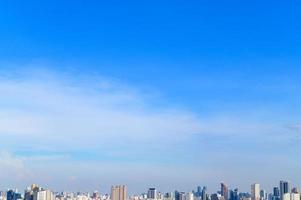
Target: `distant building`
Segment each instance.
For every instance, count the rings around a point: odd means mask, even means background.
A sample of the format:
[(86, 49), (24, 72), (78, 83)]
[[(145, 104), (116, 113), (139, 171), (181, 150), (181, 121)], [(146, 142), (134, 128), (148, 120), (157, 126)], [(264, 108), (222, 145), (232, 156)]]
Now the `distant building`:
[(194, 200), (194, 194), (192, 192), (188, 192), (186, 195), (186, 196), (185, 200)]
[(171, 199), (173, 195), (171, 194), (173, 193), (168, 192), (164, 194), (164, 198), (167, 199)]
[(237, 188), (233, 190), (230, 190), (229, 194), (230, 192), (230, 198), (228, 199), (233, 200), (239, 200), (240, 198), (239, 199), (238, 189)]
[(208, 187), (204, 186), (201, 193), (201, 199), (203, 200), (207, 200), (207, 188)]
[(227, 185), (226, 185), (223, 183), (221, 183), (221, 196), (224, 197), (224, 200), (229, 200), (228, 196), (229, 194), (228, 188)]
[(100, 193), (98, 191), (94, 191), (92, 197), (94, 199), (99, 199), (100, 197)]
[(224, 197), (217, 193), (213, 194), (210, 196), (210, 198), (212, 200), (224, 200)]
[(8, 192), (7, 190), (6, 196), (6, 200), (15, 200), (22, 199), (22, 198), (21, 194), (13, 190), (9, 190)]
[(49, 190), (42, 190), (38, 192), (37, 193), (37, 200), (54, 200), (54, 196), (52, 192)]
[(290, 193), (285, 193), (282, 195), (282, 199), (285, 200), (291, 200), (291, 198)]
[(280, 191), (278, 187), (274, 187), (273, 190), (273, 196), (276, 197), (280, 197)]
[(125, 185), (121, 185), (119, 186), (112, 186), (111, 189), (111, 200), (127, 200), (127, 189)]
[(157, 199), (157, 192), (155, 188), (149, 188), (147, 195), (147, 198), (150, 199)]
[(251, 185), (251, 200), (260, 200), (260, 185), (257, 183), (255, 183)]
[(298, 188), (294, 187), (291, 191), (291, 193), (299, 193)]
[[(280, 181), (280, 200), (286, 200), (284, 199), (284, 195), (290, 192), (290, 186), (288, 181)], [(286, 199), (287, 197), (287, 196), (285, 197)]]
[(184, 192), (181, 192), (175, 191), (174, 195), (174, 199), (177, 200), (185, 200), (186, 196)]
[(300, 194), (298, 193), (291, 193), (290, 196), (290, 200), (300, 200)]
[(197, 187), (197, 192), (195, 194), (196, 197), (201, 197), (202, 193), (202, 187), (200, 186)]
[(263, 200), (267, 200), (268, 198), (267, 192), (264, 190), (260, 190), (260, 199)]

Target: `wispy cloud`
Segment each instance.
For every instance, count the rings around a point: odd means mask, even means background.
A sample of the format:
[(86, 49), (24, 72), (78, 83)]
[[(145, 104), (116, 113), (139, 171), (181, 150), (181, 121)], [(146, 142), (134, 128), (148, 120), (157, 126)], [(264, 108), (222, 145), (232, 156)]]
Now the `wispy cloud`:
[[(80, 187), (80, 183), (88, 178), (94, 179), (89, 186), (94, 185), (101, 179), (110, 184), (115, 184), (110, 178), (120, 181), (130, 182), (134, 180), (139, 182), (145, 171), (157, 171), (154, 176), (163, 184), (172, 186), (173, 181), (182, 180), (186, 171), (185, 180), (182, 185), (197, 184), (199, 178), (211, 180), (210, 175), (217, 173), (222, 176), (215, 179), (231, 177), (235, 172), (223, 173), (223, 166), (228, 166), (235, 171), (240, 171), (243, 175), (243, 164), (233, 166), (233, 159), (244, 160), (246, 156), (251, 160), (246, 164), (266, 162), (265, 153), (273, 156), (280, 151), (275, 149), (275, 145), (289, 145), (293, 134), (300, 129), (299, 125), (285, 126), (272, 120), (266, 120), (266, 113), (255, 109), (251, 112), (242, 110), (241, 113), (229, 113), (221, 111), (214, 114), (198, 113), (180, 108), (172, 104), (159, 106), (151, 102), (152, 94), (141, 90), (137, 87), (128, 85), (120, 81), (93, 74), (60, 73), (54, 70), (40, 70), (31, 69), (27, 71), (1, 71), (0, 76), (0, 136), (5, 143), (0, 147), (6, 151), (0, 154), (0, 178), (7, 175), (3, 171), (7, 169), (19, 174), (20, 180), (26, 176), (26, 183), (39, 181), (45, 184), (50, 182), (54, 188), (57, 182), (66, 187)], [(129, 174), (123, 179), (117, 177), (120, 173)], [(257, 153), (259, 148), (262, 153), (262, 157), (258, 158)], [(294, 151), (299, 146), (292, 145)], [(157, 181), (148, 174), (150, 180)], [(120, 169), (120, 165), (124, 166), (121, 173)], [(278, 163), (276, 159), (270, 162)], [(294, 163), (293, 159), (286, 161)], [(174, 171), (170, 171), (171, 164)], [(224, 165), (219, 165), (220, 160)], [(182, 175), (176, 172), (181, 171)]]
[(12, 185), (19, 182), (25, 182), (32, 177), (33, 174), (31, 172), (26, 166), (24, 161), (25, 160), (21, 158), (14, 155), (7, 151), (4, 150), (0, 151), (0, 171), (1, 171), (0, 175), (0, 179), (2, 180), (6, 180), (5, 182), (0, 185), (3, 186), (6, 184), (5, 186), (14, 186)]
[(132, 146), (139, 142), (167, 140), (172, 141), (190, 134), (194, 134), (200, 132), (200, 122), (196, 115), (186, 111), (170, 108), (168, 109), (152, 107), (143, 96), (129, 87), (110, 81), (100, 78), (89, 80), (86, 76), (85, 78), (60, 75), (55, 72), (40, 72), (39, 73), (33, 72), (34, 76), (26, 74), (20, 74), (13, 79), (9, 79), (4, 76), (0, 79), (0, 92), (2, 97), (0, 101), (0, 134), (4, 137), (16, 137), (25, 139), (29, 137), (33, 138), (41, 143), (44, 148), (50, 147), (54, 143), (61, 148), (80, 148), (100, 145), (117, 145), (120, 143), (131, 143)]

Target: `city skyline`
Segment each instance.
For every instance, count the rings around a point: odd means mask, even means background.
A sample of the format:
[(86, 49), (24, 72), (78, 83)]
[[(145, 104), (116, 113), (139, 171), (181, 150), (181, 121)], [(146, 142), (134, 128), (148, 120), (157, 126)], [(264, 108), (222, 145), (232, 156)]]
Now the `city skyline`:
[[(134, 196), (141, 195), (141, 198), (146, 199), (158, 199), (161, 195), (169, 197), (176, 198), (175, 194), (182, 194), (186, 195), (193, 194), (193, 198), (201, 198), (198, 200), (212, 200), (211, 195), (217, 194), (219, 198), (224, 198), (221, 200), (237, 200), (238, 196), (249, 198), (246, 200), (251, 200), (255, 199), (262, 200), (279, 200), (285, 198), (287, 194), (299, 194), (299, 198), (301, 197), (298, 188), (293, 183), (293, 187), (291, 187), (291, 182), (286, 180), (280, 180), (278, 186), (275, 183), (275, 187), (267, 189), (262, 187), (259, 183), (254, 183), (250, 185), (250, 190), (246, 191), (240, 190), (238, 186), (229, 187), (223, 182), (219, 183), (221, 184), (220, 190), (209, 192), (206, 185), (198, 185), (191, 189), (187, 191), (182, 191), (175, 188), (173, 191), (162, 191), (158, 188), (154, 187), (149, 187), (148, 190), (140, 191), (142, 192), (133, 191), (129, 193), (127, 185), (115, 185), (111, 186), (110, 190), (103, 190), (95, 189), (91, 191), (86, 190), (80, 191), (67, 191), (63, 189), (57, 190), (51, 190), (51, 189), (42, 187), (37, 184), (32, 184), (25, 189), (24, 195), (17, 188), (11, 189), (7, 189), (6, 193), (13, 191), (26, 200), (31, 200), (25, 197), (32, 198), (34, 194), (31, 192), (36, 192), (41, 191), (43, 196), (46, 194), (43, 192), (48, 192), (52, 199), (57, 195), (64, 193), (72, 193), (80, 195), (87, 195), (93, 198), (100, 198), (100, 194), (101, 195), (105, 196), (111, 200), (125, 200), (129, 198), (133, 198)], [(0, 189), (0, 197), (4, 191)], [(168, 195), (173, 194), (170, 196)]]
[[(260, 182), (260, 186), (272, 189), (279, 180), (289, 180), (301, 189), (301, 161), (297, 158), (301, 151), (301, 94), (301, 50), (300, 3), (295, 1), (278, 2), (272, 1), (256, 1), (248, 2), (233, 0), (221, 2), (203, 1), (166, 1), (162, 0), (144, 1), (139, 0), (121, 1), (45, 0), (41, 1), (29, 0), (14, 2), (0, 2), (0, 181), (0, 188), (23, 188), (35, 182), (55, 190), (62, 188), (73, 191), (92, 190), (96, 187), (109, 188), (113, 185), (126, 184), (130, 191), (143, 191), (149, 187), (160, 188), (164, 191), (178, 190), (185, 191), (205, 182), (209, 192), (219, 190), (224, 181), (223, 192), (228, 196), (228, 189), (235, 185), (246, 191), (250, 190), (250, 184)], [(282, 194), (288, 186), (284, 183), (278, 191)], [(258, 200), (258, 190), (254, 186), (254, 200)]]

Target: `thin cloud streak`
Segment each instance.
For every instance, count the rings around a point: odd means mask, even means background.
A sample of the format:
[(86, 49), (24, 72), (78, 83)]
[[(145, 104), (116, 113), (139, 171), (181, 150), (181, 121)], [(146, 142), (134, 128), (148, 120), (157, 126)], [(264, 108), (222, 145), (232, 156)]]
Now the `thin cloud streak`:
[[(0, 169), (6, 169), (11, 165), (11, 170), (19, 170), (21, 175), (13, 181), (25, 183), (38, 182), (54, 187), (58, 182), (61, 187), (80, 187), (80, 182), (86, 181), (87, 177), (93, 179), (90, 183), (89, 188), (95, 187), (99, 180), (107, 182), (106, 184), (115, 184), (112, 179), (120, 182), (130, 182), (133, 188), (141, 189), (150, 183), (141, 180), (147, 170), (154, 173), (157, 178), (147, 177), (154, 182), (160, 182), (162, 188), (176, 187), (172, 182), (183, 181), (179, 184), (182, 188), (191, 187), (200, 180), (212, 182), (212, 176), (216, 177), (215, 182), (236, 175), (234, 171), (244, 174), (244, 164), (233, 166), (233, 159), (244, 160), (246, 155), (253, 158), (245, 164), (259, 163), (274, 153), (269, 152), (276, 145), (284, 145), (291, 141), (291, 131), (281, 124), (262, 120), (264, 114), (258, 119), (259, 114), (255, 109), (252, 115), (243, 112), (238, 115), (220, 112), (206, 117), (206, 113), (202, 113), (201, 117), (196, 113), (170, 105), (157, 107), (147, 98), (152, 94), (146, 94), (133, 87), (95, 75), (68, 75), (49, 70), (33, 71), (2, 75), (0, 79), (0, 93), (2, 97), (0, 101), (0, 133), (2, 140), (6, 141), (2, 148), (6, 153), (1, 154)], [(259, 158), (254, 152), (254, 148), (261, 149), (268, 153)], [(223, 174), (223, 166), (227, 166), (233, 170)], [(25, 177), (20, 176), (34, 170), (36, 175), (31, 174)], [(120, 173), (129, 174), (125, 177), (117, 179)], [(278, 163), (277, 159), (270, 161), (274, 164)], [(294, 163), (292, 158), (288, 158), (288, 162)], [(228, 139), (221, 141), (219, 137), (224, 137)], [(0, 170), (0, 177), (6, 175)], [(125, 167), (120, 172), (120, 166)], [(218, 164), (224, 162), (222, 166)]]

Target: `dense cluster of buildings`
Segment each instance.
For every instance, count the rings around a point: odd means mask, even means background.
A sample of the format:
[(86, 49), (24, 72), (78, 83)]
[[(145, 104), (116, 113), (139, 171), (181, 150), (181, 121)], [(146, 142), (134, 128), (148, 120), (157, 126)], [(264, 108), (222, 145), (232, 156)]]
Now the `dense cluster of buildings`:
[(209, 194), (206, 186), (202, 187), (198, 185), (196, 191), (185, 192), (177, 191), (165, 193), (158, 192), (156, 188), (149, 188), (147, 192), (142, 194), (136, 195), (128, 196), (127, 188), (125, 185), (113, 186), (111, 188), (111, 193), (102, 195), (97, 190), (92, 193), (85, 193), (79, 192), (75, 193), (71, 192), (54, 192), (34, 184), (32, 186), (27, 188), (23, 194), (20, 193), (16, 190), (9, 190), (0, 192), (0, 200), (300, 200), (300, 194), (297, 188), (291, 188), (289, 181), (280, 181), (279, 186), (273, 188), (272, 193), (267, 193), (266, 190), (260, 188), (260, 184), (256, 183), (252, 184), (249, 192), (239, 192), (238, 188), (230, 189), (225, 183), (221, 183), (220, 191), (215, 193)]

